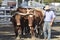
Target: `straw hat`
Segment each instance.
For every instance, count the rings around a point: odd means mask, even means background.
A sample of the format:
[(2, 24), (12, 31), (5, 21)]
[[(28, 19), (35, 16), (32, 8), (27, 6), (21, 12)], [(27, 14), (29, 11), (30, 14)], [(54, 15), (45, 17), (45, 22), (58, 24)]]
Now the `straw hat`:
[(46, 5), (44, 9), (46, 10), (51, 8), (48, 6), (50, 5)]

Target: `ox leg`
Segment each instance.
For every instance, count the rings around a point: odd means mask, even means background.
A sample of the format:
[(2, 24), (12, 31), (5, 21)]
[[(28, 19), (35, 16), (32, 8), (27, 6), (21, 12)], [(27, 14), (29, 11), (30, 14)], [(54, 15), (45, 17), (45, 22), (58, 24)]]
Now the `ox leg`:
[(15, 23), (14, 26), (14, 30), (16, 38), (18, 34)]
[(16, 29), (17, 35), (16, 33), (17, 37), (16, 39), (20, 39), (19, 35), (21, 34), (21, 28), (20, 19), (20, 15), (16, 15), (15, 17), (16, 23), (17, 27), (16, 25)]
[(35, 40), (35, 36), (33, 24), (33, 15), (29, 15), (28, 19), (29, 23), (30, 31), (31, 36), (33, 39), (31, 40)]

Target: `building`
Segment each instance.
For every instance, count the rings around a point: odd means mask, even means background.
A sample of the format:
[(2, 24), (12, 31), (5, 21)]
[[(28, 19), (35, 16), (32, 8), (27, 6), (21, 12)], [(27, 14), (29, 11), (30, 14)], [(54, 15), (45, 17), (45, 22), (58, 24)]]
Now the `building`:
[[(32, 2), (32, 5), (32, 6), (37, 7), (39, 6), (40, 7), (44, 6), (42, 5), (38, 2), (35, 1), (36, 0), (2, 0), (2, 3), (0, 9), (0, 22), (5, 23), (6, 21), (6, 23), (10, 21), (11, 15), (10, 11), (13, 9), (16, 10), (14, 9), (18, 8), (19, 4), (20, 6), (22, 2), (22, 6), (23, 4), (24, 6), (30, 3), (27, 1), (31, 1)], [(33, 3), (32, 1), (34, 1)]]
[(10, 6), (9, 7), (13, 6), (17, 8), (17, 4), (16, 6), (17, 2), (16, 0), (2, 0), (2, 4), (0, 5), (4, 6), (2, 5), (6, 6)]
[[(2, 24), (7, 23), (7, 24), (11, 22), (9, 22), (11, 17), (11, 13), (10, 13), (13, 8), (14, 11), (18, 6), (17, 7), (17, 2), (18, 4), (17, 0), (2, 0), (2, 3), (0, 9), (0, 23)], [(12, 8), (12, 9), (11, 9), (11, 8)]]

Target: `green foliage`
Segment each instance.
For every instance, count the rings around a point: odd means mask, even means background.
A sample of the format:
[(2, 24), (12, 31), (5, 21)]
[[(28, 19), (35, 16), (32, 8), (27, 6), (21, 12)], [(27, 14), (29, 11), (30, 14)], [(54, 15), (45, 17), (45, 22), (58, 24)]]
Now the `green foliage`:
[(37, 2), (38, 2), (38, 0), (34, 0)]
[(18, 2), (22, 3), (22, 0), (18, 0)]
[[(55, 2), (60, 2), (60, 0), (43, 0), (44, 3), (48, 3)], [(39, 0), (34, 0), (37, 1)]]
[(3, 0), (0, 0), (0, 4), (2, 1)]
[(0, 0), (0, 8), (1, 6), (2, 0)]
[(49, 3), (54, 2), (60, 2), (60, 0), (45, 0), (43, 1)]
[(60, 0), (55, 0), (55, 2), (60, 2)]
[[(43, 0), (44, 3), (48, 3), (55, 2), (60, 2), (60, 0)], [(17, 1), (21, 3), (22, 1), (23, 0), (19, 0)], [(37, 2), (40, 0), (35, 0)]]

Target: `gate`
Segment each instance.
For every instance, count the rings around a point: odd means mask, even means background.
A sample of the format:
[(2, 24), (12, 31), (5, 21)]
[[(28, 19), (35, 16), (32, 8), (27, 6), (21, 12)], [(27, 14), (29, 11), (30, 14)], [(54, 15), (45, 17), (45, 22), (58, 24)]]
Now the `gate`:
[(2, 3), (0, 9), (0, 24), (11, 24), (10, 20), (11, 16), (11, 13), (10, 13), (12, 9), (15, 10), (18, 6), (18, 1), (16, 0), (2, 0)]
[(10, 24), (11, 23), (10, 20), (11, 16), (10, 9), (2, 9), (4, 8), (0, 9), (0, 24)]

